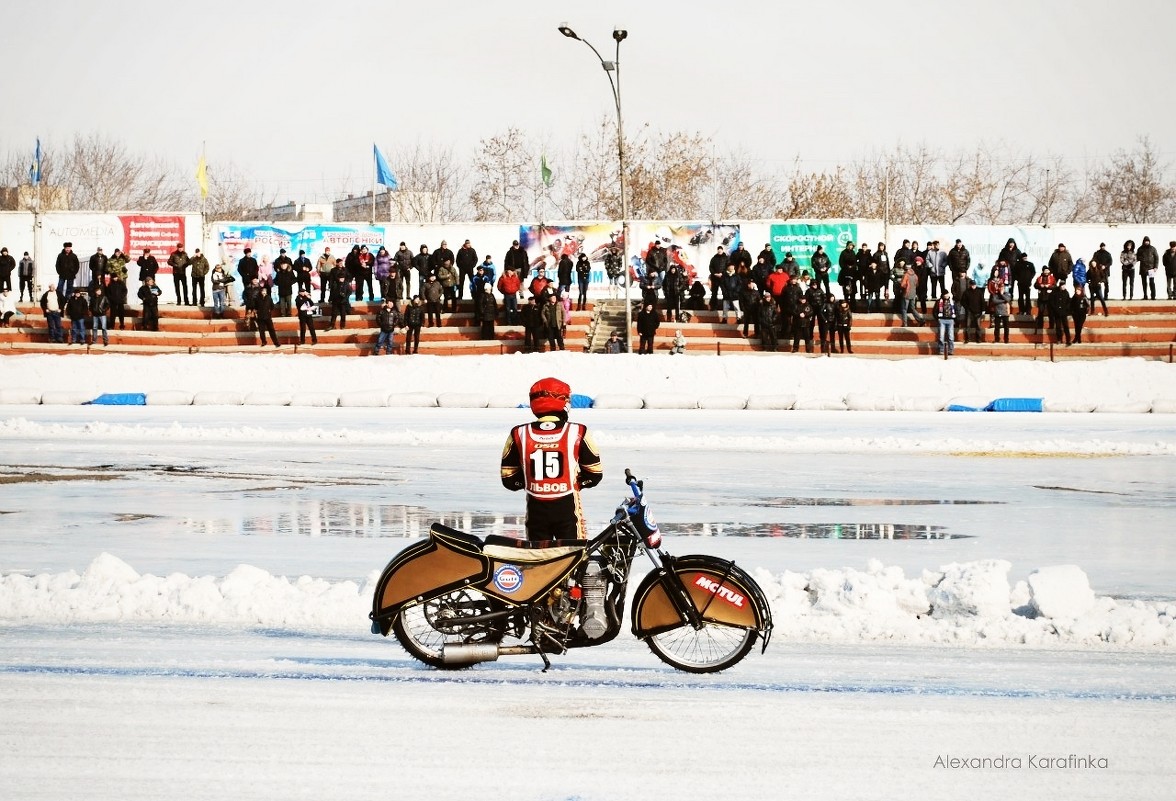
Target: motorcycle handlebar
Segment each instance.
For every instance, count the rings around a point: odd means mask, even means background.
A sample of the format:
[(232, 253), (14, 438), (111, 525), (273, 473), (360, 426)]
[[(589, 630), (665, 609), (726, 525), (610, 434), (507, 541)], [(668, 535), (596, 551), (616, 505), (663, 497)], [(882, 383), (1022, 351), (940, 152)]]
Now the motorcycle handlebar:
[(626, 482), (633, 492), (635, 498), (639, 500), (641, 499), (643, 490), (643, 482), (637, 479), (633, 474), (629, 468), (625, 468), (625, 474)]

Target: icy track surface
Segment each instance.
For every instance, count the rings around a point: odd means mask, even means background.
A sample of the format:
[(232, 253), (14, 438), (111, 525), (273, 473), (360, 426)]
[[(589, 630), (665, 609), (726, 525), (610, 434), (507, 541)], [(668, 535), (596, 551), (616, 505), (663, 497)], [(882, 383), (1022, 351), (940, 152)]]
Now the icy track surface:
[(757, 575), (772, 601), (777, 625), (772, 645), (723, 675), (698, 677), (672, 671), (624, 632), (614, 643), (561, 656), (546, 675), (530, 657), (490, 663), (457, 674), (428, 670), (367, 629), (371, 580), (385, 562), (436, 519), (479, 533), (518, 531), (521, 500), (496, 485), (496, 461), (514, 411), (8, 407), (0, 410), (0, 743), (0, 788), (11, 798), (414, 798), (633, 799), (710, 796), (753, 798), (1170, 798), (1176, 703), (1172, 534), (1175, 421), (1166, 416), (967, 415), (870, 413), (583, 412), (605, 454), (606, 483), (584, 495), (592, 526), (600, 527), (623, 492), (618, 476), (627, 465), (644, 479), (672, 552), (731, 556)]

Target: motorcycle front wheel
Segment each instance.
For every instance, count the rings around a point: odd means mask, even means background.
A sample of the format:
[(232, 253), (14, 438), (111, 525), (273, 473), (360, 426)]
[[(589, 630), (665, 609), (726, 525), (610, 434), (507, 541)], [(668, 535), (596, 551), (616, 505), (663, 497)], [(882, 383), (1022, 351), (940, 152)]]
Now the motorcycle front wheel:
[(470, 665), (445, 663), (443, 659), (444, 644), (468, 644), (500, 641), (503, 633), (501, 624), (477, 623), (473, 618), (492, 611), (491, 603), (482, 593), (467, 588), (442, 595), (428, 601), (403, 608), (393, 619), (392, 630), (403, 648), (413, 657), (426, 664), (439, 669), (461, 669)]
[(687, 672), (698, 673), (718, 672), (733, 666), (745, 657), (752, 647), (757, 635), (754, 630), (706, 622), (697, 630), (687, 624), (646, 638), (647, 645), (657, 657), (674, 668)]

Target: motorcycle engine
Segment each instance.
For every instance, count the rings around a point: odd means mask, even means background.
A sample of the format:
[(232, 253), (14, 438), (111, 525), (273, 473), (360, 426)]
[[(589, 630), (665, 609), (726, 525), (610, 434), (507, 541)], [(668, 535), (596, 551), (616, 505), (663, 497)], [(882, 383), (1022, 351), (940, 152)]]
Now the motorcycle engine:
[(583, 591), (583, 609), (580, 628), (587, 637), (594, 640), (601, 637), (608, 631), (608, 620), (605, 608), (606, 594), (606, 576), (600, 562), (592, 558), (586, 565), (581, 584)]

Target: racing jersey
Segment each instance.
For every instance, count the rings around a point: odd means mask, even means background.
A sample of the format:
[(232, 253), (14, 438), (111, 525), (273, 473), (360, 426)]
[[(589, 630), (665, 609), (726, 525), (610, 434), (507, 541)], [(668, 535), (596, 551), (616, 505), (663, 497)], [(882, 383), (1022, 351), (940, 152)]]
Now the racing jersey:
[(600, 457), (584, 425), (564, 421), (555, 415), (541, 417), (533, 422), (517, 426), (511, 430), (504, 447), (501, 463), (501, 480), (504, 486), (512, 491), (525, 490), (527, 494), (527, 536), (531, 540), (587, 538), (579, 495), (579, 489), (595, 486), (603, 479)]

